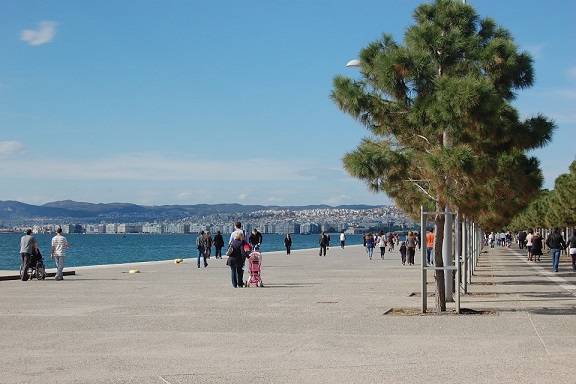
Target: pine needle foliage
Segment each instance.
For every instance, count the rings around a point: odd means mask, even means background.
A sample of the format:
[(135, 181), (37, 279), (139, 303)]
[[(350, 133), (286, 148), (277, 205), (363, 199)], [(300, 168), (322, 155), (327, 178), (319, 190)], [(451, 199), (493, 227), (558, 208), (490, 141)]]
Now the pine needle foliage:
[[(370, 133), (355, 150), (348, 152), (342, 159), (345, 168), (350, 175), (364, 181), (370, 190), (385, 193), (415, 219), (419, 218), (420, 206), (442, 212), (449, 208), (474, 220), (486, 229), (502, 227), (539, 195), (543, 180), (538, 160), (527, 156), (526, 151), (546, 145), (551, 139), (556, 124), (540, 114), (522, 121), (511, 103), (517, 96), (517, 92), (531, 86), (534, 80), (531, 55), (518, 49), (510, 32), (490, 18), (481, 19), (473, 7), (455, 0), (436, 0), (420, 5), (413, 13), (414, 24), (406, 29), (402, 43), (398, 43), (389, 33), (360, 51), (360, 80), (339, 75), (334, 78), (331, 98), (339, 109), (363, 125)], [(436, 267), (442, 266), (443, 215), (436, 215), (435, 220), (436, 240), (434, 250)], [(444, 272), (439, 269), (436, 273), (436, 294), (438, 311), (445, 311)]]
[(511, 103), (517, 96), (516, 92), (531, 86), (534, 80), (532, 59), (528, 53), (520, 51), (510, 32), (490, 18), (481, 19), (473, 7), (455, 0), (438, 0), (420, 5), (413, 13), (415, 23), (407, 28), (402, 43), (396, 42), (391, 34), (384, 34), (360, 52), (361, 79), (354, 79), (339, 75), (334, 78), (331, 97), (337, 107), (366, 127), (370, 134), (357, 148), (343, 156), (344, 167), (353, 176), (365, 181), (371, 191), (388, 193), (406, 212), (418, 213), (414, 206), (434, 204), (439, 209), (448, 204), (483, 224), (504, 226), (516, 209), (521, 209), (538, 196), (543, 179), (537, 159), (528, 157), (526, 151), (543, 146), (550, 142), (555, 125), (552, 121), (539, 114), (522, 121)]

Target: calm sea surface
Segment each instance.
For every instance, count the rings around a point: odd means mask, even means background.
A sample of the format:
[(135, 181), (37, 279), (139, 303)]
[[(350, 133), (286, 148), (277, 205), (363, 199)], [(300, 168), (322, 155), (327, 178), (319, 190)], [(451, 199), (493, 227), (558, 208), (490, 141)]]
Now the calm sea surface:
[[(182, 235), (178, 234), (164, 234), (160, 235), (150, 234), (65, 234), (71, 248), (67, 250), (66, 267), (113, 264), (166, 260), (196, 257), (195, 242), (197, 234)], [(17, 234), (0, 234), (0, 270), (19, 270), (20, 266), (19, 245), (23, 233)], [(285, 251), (284, 242), (285, 235), (263, 234), (262, 252)], [(316, 248), (318, 244), (319, 235), (292, 235), (292, 250)], [(35, 236), (48, 269), (55, 268), (54, 262), (50, 258), (51, 239), (54, 235), (40, 234)], [(353, 245), (362, 244), (362, 237), (358, 235), (346, 235), (346, 245)], [(339, 246), (339, 234), (331, 234), (331, 246)], [(229, 238), (229, 233), (223, 237), (226, 243)]]

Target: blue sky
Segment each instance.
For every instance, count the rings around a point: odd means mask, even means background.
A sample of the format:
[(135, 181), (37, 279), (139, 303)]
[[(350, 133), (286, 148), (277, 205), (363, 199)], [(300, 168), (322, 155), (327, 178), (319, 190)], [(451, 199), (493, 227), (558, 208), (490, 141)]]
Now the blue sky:
[[(349, 177), (340, 165), (343, 154), (354, 149), (368, 132), (334, 106), (329, 97), (335, 74), (358, 76), (357, 69), (344, 67), (361, 49), (388, 32), (400, 43), (407, 27), (413, 24), (412, 11), (423, 1), (257, 0), (137, 0), (127, 1), (29, 0), (0, 0), (0, 199), (36, 204), (65, 199), (98, 203), (127, 202), (146, 205), (222, 203), (298, 205), (319, 204), (391, 204), (386, 195), (369, 193), (363, 182)], [(554, 179), (576, 158), (576, 47), (574, 41), (574, 0), (547, 2), (536, 0), (468, 0), (482, 17), (490, 16), (510, 30), (520, 48), (533, 54), (536, 82), (531, 89), (520, 92), (514, 104), (524, 118), (541, 112), (559, 125), (551, 145), (532, 154), (540, 159), (547, 189), (553, 188)]]

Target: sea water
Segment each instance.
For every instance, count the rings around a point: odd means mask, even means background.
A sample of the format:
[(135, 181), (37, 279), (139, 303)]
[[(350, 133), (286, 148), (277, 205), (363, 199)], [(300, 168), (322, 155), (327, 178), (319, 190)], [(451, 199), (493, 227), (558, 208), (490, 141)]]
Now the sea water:
[[(64, 234), (72, 248), (67, 249), (66, 267), (129, 263), (138, 262), (168, 260), (196, 257), (195, 240), (199, 234)], [(0, 270), (20, 270), (20, 256), (19, 252), (20, 242), (23, 233), (0, 234)], [(284, 242), (285, 234), (263, 234), (263, 240), (261, 252), (285, 251)], [(292, 250), (307, 249), (319, 247), (319, 234), (303, 235), (296, 234), (292, 236)], [(55, 235), (43, 234), (36, 234), (35, 237), (42, 255), (48, 268), (54, 268), (54, 262), (50, 260), (51, 240)], [(346, 245), (353, 245), (362, 244), (362, 235), (346, 235)], [(339, 234), (330, 234), (331, 240), (330, 245), (334, 247), (340, 246)], [(229, 234), (222, 235), (226, 244), (229, 239)], [(216, 252), (212, 246), (212, 256)], [(227, 252), (224, 247), (223, 253)]]

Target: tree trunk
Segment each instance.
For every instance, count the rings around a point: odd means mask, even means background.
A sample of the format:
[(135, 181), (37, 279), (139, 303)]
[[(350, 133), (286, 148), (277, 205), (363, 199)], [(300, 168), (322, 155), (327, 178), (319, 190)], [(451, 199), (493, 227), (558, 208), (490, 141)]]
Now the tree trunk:
[[(442, 253), (444, 234), (444, 229), (445, 215), (436, 215), (435, 220), (434, 262), (435, 267), (444, 267)], [(445, 272), (443, 270), (435, 270), (436, 292), (435, 291), (436, 300), (436, 308), (438, 312), (446, 312)], [(444, 210), (439, 208), (439, 203), (437, 206), (438, 213)]]

